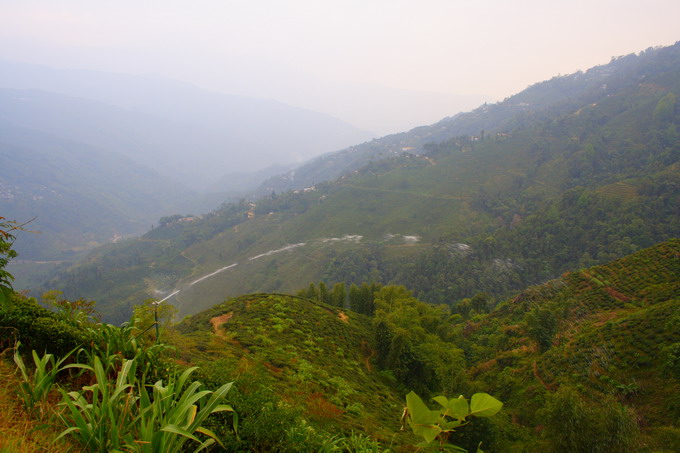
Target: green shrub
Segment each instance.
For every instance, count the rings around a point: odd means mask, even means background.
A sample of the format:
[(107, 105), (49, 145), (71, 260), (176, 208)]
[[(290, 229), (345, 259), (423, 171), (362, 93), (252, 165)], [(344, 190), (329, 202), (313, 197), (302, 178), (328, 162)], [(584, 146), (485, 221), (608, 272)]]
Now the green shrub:
[(680, 379), (680, 342), (671, 344), (663, 349), (664, 360), (664, 364), (665, 368), (677, 378)]
[(563, 385), (556, 393), (548, 395), (545, 408), (539, 412), (539, 419), (543, 421), (545, 427), (544, 432), (555, 452), (591, 453), (608, 452), (620, 452), (635, 451), (637, 444), (638, 432), (635, 420), (631, 413), (617, 401), (611, 397), (603, 398), (598, 403), (586, 402), (575, 388)]
[(286, 448), (288, 431), (301, 422), (299, 411), (283, 404), (270, 388), (263, 386), (253, 391), (247, 392), (240, 391), (237, 384), (229, 396), (229, 403), (238, 415), (238, 437), (231, 428), (232, 415), (228, 413), (218, 413), (211, 416), (206, 422), (206, 426), (222, 439), (225, 451), (281, 451)]
[(34, 349), (32, 352), (32, 356), (35, 367), (31, 375), (18, 350), (18, 343), (15, 351), (14, 361), (21, 374), (23, 382), (20, 383), (17, 392), (27, 410), (31, 411), (40, 406), (41, 414), (39, 415), (43, 416), (41, 403), (45, 402), (49, 394), (56, 382), (57, 375), (60, 371), (78, 366), (73, 364), (62, 366), (65, 360), (69, 358), (71, 353), (56, 361), (52, 354), (45, 354), (40, 358)]
[(416, 436), (423, 438), (423, 442), (419, 443), (417, 447), (457, 450), (461, 448), (449, 444), (452, 434), (459, 433), (459, 429), (469, 423), (472, 417), (481, 418), (491, 417), (497, 414), (504, 404), (485, 393), (475, 393), (469, 401), (461, 396), (449, 399), (443, 396), (432, 398), (441, 406), (436, 410), (430, 410), (416, 393), (410, 392), (406, 397), (406, 408), (402, 417), (402, 423), (410, 426)]
[(40, 306), (35, 299), (14, 294), (11, 303), (0, 306), (0, 326), (16, 328), (19, 333), (19, 340), (26, 351), (34, 350), (49, 353), (62, 357), (78, 347), (90, 344), (93, 339), (91, 333), (84, 327), (75, 325), (59, 317), (54, 313)]

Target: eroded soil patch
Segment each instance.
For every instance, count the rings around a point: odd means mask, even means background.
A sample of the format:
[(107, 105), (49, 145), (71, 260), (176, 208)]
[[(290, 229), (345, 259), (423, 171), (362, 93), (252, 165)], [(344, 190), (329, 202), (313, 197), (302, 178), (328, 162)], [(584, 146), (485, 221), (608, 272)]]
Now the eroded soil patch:
[(211, 318), (210, 322), (213, 327), (213, 332), (217, 335), (224, 337), (226, 336), (221, 326), (230, 320), (234, 313), (233, 311), (228, 313), (218, 316)]

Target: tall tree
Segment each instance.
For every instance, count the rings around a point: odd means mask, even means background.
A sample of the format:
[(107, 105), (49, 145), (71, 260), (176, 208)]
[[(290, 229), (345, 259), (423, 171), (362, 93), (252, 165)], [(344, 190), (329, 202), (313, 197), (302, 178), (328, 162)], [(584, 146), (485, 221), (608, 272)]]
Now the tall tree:
[(346, 298), (346, 292), (344, 283), (336, 283), (333, 287), (331, 294), (331, 304), (338, 307), (344, 307)]

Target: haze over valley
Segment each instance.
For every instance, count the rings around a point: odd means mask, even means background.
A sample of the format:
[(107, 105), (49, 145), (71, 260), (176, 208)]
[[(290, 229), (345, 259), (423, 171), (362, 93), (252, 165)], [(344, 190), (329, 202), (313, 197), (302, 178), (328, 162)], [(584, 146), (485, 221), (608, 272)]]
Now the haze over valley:
[(427, 451), (680, 452), (680, 43), (677, 28), (680, 4), (672, 1), (560, 3), (483, 1), (464, 5), (459, 2), (219, 2), (50, 2), (30, 0), (0, 5), (0, 342), (10, 360), (0, 359), (0, 374), (7, 383), (0, 399), (12, 420), (0, 419), (0, 445), (14, 451), (191, 451), (362, 452)]

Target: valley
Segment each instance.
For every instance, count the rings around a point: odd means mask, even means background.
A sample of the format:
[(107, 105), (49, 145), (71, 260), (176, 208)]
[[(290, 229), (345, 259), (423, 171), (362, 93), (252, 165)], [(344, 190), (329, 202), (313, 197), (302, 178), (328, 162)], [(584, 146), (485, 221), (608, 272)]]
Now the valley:
[[(53, 93), (0, 90), (6, 102), (0, 111), (0, 333), (17, 366), (16, 405), (88, 449), (94, 438), (101, 451), (145, 451), (146, 445), (188, 445), (213, 451), (352, 452), (462, 451), (523, 452), (671, 452), (680, 450), (680, 108), (680, 43), (611, 59), (610, 63), (535, 84), (507, 99), (406, 131), (321, 154), (272, 175), (267, 168), (249, 169), (242, 178), (228, 171), (228, 148), (248, 149), (243, 143), (222, 141), (210, 149), (223, 160), (188, 158), (190, 146), (202, 147), (226, 131), (207, 130), (241, 108), (256, 117), (274, 104), (231, 100), (182, 85), (175, 87), (184, 97), (185, 112), (152, 102), (167, 86), (163, 83), (139, 98), (132, 95), (149, 87), (148, 80), (134, 79), (120, 98), (138, 100), (137, 110)], [(271, 152), (301, 130), (279, 126), (240, 130)], [(317, 118), (305, 126), (316, 131), (290, 146), (332, 135), (315, 121), (347, 131), (343, 125)], [(41, 210), (35, 224), (45, 235), (23, 231), (12, 221), (29, 216), (37, 205)], [(48, 388), (40, 394), (26, 364), (39, 375), (54, 370)], [(157, 155), (134, 159), (146, 140)], [(228, 193), (206, 194), (200, 187), (232, 187)], [(312, 115), (280, 106), (283, 116)], [(185, 120), (218, 114), (202, 125)], [(198, 200), (221, 200), (198, 211)], [(20, 96), (31, 95), (36, 105), (23, 105)], [(169, 421), (161, 414), (190, 411)], [(111, 77), (100, 76), (96, 86), (108, 86)], [(56, 84), (72, 94), (78, 85)], [(156, 141), (155, 132), (172, 130)], [(27, 274), (13, 281), (15, 269)], [(109, 410), (94, 410), (109, 400)], [(92, 133), (102, 123), (103, 136)]]

